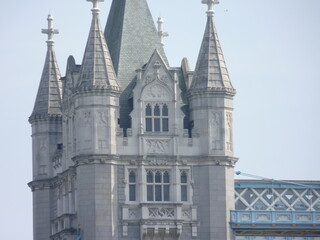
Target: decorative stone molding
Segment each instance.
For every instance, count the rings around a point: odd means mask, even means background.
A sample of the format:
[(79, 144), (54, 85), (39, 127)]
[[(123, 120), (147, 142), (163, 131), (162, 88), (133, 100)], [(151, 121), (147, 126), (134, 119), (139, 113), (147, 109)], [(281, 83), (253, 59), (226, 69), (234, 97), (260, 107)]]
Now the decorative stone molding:
[(73, 227), (72, 227), (74, 219), (76, 218), (76, 215), (74, 214), (65, 214), (58, 217), (51, 221), (51, 235), (50, 239), (55, 240), (66, 239), (63, 237), (68, 236), (73, 236), (74, 239), (76, 236), (77, 230)]
[(150, 154), (164, 154), (169, 153), (170, 139), (147, 139), (145, 140), (147, 148), (147, 153)]
[(182, 218), (186, 220), (191, 220), (192, 218), (192, 210), (190, 209), (186, 209), (182, 210)]
[(37, 190), (41, 190), (50, 189), (52, 185), (51, 183), (51, 179), (43, 179), (39, 180), (36, 180), (28, 183), (28, 186), (31, 188), (32, 192)]
[(156, 101), (167, 100), (171, 99), (169, 92), (165, 87), (159, 84), (154, 84), (149, 86), (146, 86), (142, 94), (142, 99), (145, 101)]
[(62, 166), (62, 155), (63, 151), (59, 149), (57, 149), (53, 156), (52, 160), (53, 164), (53, 168), (56, 169), (57, 169)]
[(152, 218), (174, 218), (175, 216), (175, 210), (174, 208), (164, 207), (152, 207), (148, 208), (149, 213), (149, 217)]
[(35, 114), (36, 115), (31, 115), (29, 118), (29, 123), (32, 124), (38, 122), (45, 122), (43, 121), (52, 122), (62, 122), (62, 115), (58, 114), (43, 114), (39, 115)]
[(75, 164), (75, 166), (86, 164), (117, 164), (117, 159), (118, 161), (119, 157), (118, 155), (110, 155), (106, 154), (104, 155), (82, 155), (72, 158), (72, 160)]
[(168, 165), (168, 161), (163, 159), (148, 159), (150, 160), (146, 160), (146, 164), (148, 165), (155, 166), (164, 166)]

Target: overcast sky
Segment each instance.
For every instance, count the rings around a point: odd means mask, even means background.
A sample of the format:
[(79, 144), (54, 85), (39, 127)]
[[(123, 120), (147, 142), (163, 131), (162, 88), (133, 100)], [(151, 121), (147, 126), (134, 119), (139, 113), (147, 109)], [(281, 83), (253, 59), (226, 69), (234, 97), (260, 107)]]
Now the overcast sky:
[[(232, 82), (237, 91), (235, 98), (234, 132), (235, 154), (240, 159), (235, 169), (248, 173), (275, 179), (300, 179), (319, 180), (320, 164), (320, 27), (320, 0), (220, 0), (221, 4), (216, 7), (216, 22), (218, 33)], [(46, 50), (46, 36), (41, 33), (41, 29), (47, 27), (46, 18), (49, 10), (55, 19), (54, 26), (60, 30), (60, 34), (54, 37), (56, 41), (55, 49), (61, 72), (64, 76), (67, 56), (73, 55), (77, 63), (81, 63), (91, 19), (91, 4), (84, 0), (18, 0), (18, 1), (0, 1), (0, 60), (1, 72), (0, 105), (2, 111), (0, 128), (2, 135), (0, 142), (2, 157), (2, 173), (0, 177), (2, 188), (0, 201), (1, 211), (0, 225), (2, 238), (8, 240), (22, 238), (32, 240), (32, 195), (26, 184), (31, 180), (31, 166), (32, 160), (31, 147), (30, 126), (27, 120), (32, 110), (44, 62)], [(170, 35), (165, 41), (165, 49), (171, 66), (179, 66), (182, 58), (187, 57), (194, 69), (205, 26), (206, 16), (206, 6), (201, 4), (201, 0), (148, 0), (155, 21), (160, 14), (165, 21), (164, 28)], [(101, 13), (101, 21), (104, 29), (111, 1), (100, 3)]]

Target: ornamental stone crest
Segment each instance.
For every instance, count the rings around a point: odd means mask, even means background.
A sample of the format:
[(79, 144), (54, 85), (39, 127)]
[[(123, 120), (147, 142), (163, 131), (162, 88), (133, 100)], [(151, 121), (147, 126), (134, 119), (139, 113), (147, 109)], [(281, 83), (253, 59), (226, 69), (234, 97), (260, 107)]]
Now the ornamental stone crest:
[(168, 100), (170, 96), (168, 90), (164, 87), (159, 84), (153, 84), (149, 86), (148, 86), (143, 90), (142, 97), (144, 100), (148, 100), (150, 101), (155, 100), (159, 101), (160, 100)]
[(169, 152), (169, 146), (170, 140), (168, 139), (146, 139), (147, 153), (154, 154), (164, 154)]
[(226, 114), (227, 123), (226, 130), (226, 136), (227, 150), (232, 152), (233, 151), (233, 147), (232, 130), (232, 113), (230, 112)]
[(164, 208), (150, 207), (152, 208), (148, 208), (149, 212), (149, 217), (154, 218), (172, 218), (176, 215), (175, 214), (174, 208)]
[(222, 122), (221, 113), (217, 112), (211, 112), (210, 115), (209, 124), (209, 128), (211, 133), (212, 139), (212, 145), (211, 150), (221, 150), (223, 149), (222, 144), (222, 130), (221, 125), (222, 127)]

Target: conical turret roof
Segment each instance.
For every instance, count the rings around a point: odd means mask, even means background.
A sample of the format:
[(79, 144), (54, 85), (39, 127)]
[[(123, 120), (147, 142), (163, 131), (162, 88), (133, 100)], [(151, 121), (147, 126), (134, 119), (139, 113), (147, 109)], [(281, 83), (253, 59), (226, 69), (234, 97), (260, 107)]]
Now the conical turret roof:
[(48, 21), (48, 29), (43, 29), (42, 32), (48, 35), (47, 46), (47, 52), (44, 66), (37, 95), (33, 111), (31, 117), (39, 116), (44, 115), (61, 115), (61, 92), (62, 84), (60, 80), (61, 76), (60, 72), (53, 47), (54, 44), (53, 35), (58, 33), (58, 30), (53, 29), (52, 23), (53, 19), (50, 14), (47, 19)]
[(97, 6), (97, 2), (102, 0), (89, 0), (93, 2), (92, 15), (93, 15), (90, 30), (88, 39), (84, 55), (80, 72), (80, 86), (93, 86), (106, 87), (110, 86), (112, 87), (119, 88), (116, 75), (113, 66), (108, 48), (101, 28), (99, 16), (99, 10)]
[(207, 12), (207, 20), (206, 27), (200, 50), (194, 74), (192, 83), (190, 88), (191, 90), (210, 89), (222, 89), (230, 91), (235, 91), (230, 80), (228, 72), (218, 37), (214, 22), (214, 12), (212, 8), (214, 2), (213, 0), (203, 1), (210, 6)]

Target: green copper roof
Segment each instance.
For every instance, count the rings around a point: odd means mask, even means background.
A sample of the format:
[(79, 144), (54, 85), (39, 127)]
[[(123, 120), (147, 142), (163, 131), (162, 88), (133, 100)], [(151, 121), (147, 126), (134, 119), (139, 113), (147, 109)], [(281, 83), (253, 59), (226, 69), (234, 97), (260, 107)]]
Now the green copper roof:
[(136, 75), (136, 69), (142, 68), (142, 66), (148, 62), (155, 49), (158, 49), (164, 59), (167, 62), (157, 31), (146, 0), (113, 0), (105, 30), (105, 37), (107, 42), (114, 67), (117, 75), (118, 81), (123, 91), (120, 97), (120, 126), (126, 128), (130, 126), (130, 121), (129, 114), (132, 109), (128, 100), (130, 98), (132, 89), (134, 85), (134, 79)]

